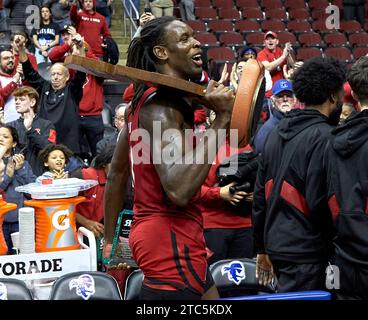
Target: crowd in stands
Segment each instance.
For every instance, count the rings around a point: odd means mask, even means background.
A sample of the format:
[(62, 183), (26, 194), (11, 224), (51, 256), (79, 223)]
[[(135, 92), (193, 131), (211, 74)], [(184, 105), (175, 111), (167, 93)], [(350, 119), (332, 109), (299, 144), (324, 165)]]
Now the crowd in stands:
[[(107, 136), (102, 116), (104, 104), (104, 78), (66, 68), (63, 63), (68, 55), (77, 55), (97, 60), (117, 62), (116, 51), (110, 30), (112, 14), (112, 0), (41, 0), (17, 1), (5, 0), (0, 2), (0, 30), (12, 34), (8, 40), (1, 39), (0, 62), (0, 106), (1, 110), (0, 137), (0, 191), (8, 201), (23, 207), (24, 195), (14, 191), (15, 187), (48, 178), (63, 179), (74, 177), (98, 180), (97, 186), (82, 193), (88, 200), (78, 205), (77, 224), (92, 231), (98, 239), (104, 235), (104, 211), (103, 206), (104, 190), (119, 132), (124, 127), (126, 110), (130, 107), (134, 89), (133, 85), (129, 86), (122, 97), (123, 102), (114, 109), (114, 129)], [(207, 64), (201, 80), (192, 79), (205, 86), (211, 78), (227, 84), (236, 92), (244, 66), (249, 59), (256, 59), (265, 67), (265, 90), (260, 127), (252, 140), (252, 144), (242, 149), (231, 149), (228, 139), (221, 148), (201, 189), (204, 234), (208, 249), (209, 263), (229, 258), (254, 258), (251, 213), (252, 191), (230, 189), (236, 184), (219, 185), (218, 168), (225, 159), (222, 155), (233, 156), (245, 152), (263, 153), (266, 138), (289, 111), (306, 107), (296, 97), (293, 87), (293, 74), (303, 65), (303, 61), (322, 54), (328, 56), (327, 48), (333, 48), (335, 44), (327, 43), (327, 34), (340, 34), (346, 38), (342, 48), (349, 50), (350, 54), (347, 60), (338, 53), (334, 56), (352, 64), (358, 58), (368, 52), (366, 48), (357, 55), (350, 50), (361, 48), (358, 40), (354, 45), (350, 40), (354, 34), (366, 35), (365, 12), (365, 1), (332, 1), (342, 9), (346, 20), (357, 19), (360, 27), (355, 34), (346, 29), (332, 33), (325, 30), (319, 43), (302, 43), (302, 35), (313, 34), (322, 30), (310, 28), (316, 21), (313, 15), (320, 9), (314, 1), (302, 2), (303, 19), (310, 26), (305, 30), (297, 30), (290, 27), (290, 22), (301, 20), (292, 18), (295, 11), (291, 1), (268, 1), (279, 6), (269, 8), (267, 1), (240, 1), (156, 0), (145, 1), (138, 31), (133, 37), (139, 37), (141, 28), (149, 21), (158, 17), (175, 15), (192, 27), (198, 40), (202, 40), (203, 50)], [(359, 106), (346, 81), (340, 124), (359, 111)], [(18, 230), (17, 210), (8, 213), (3, 223), (3, 231), (10, 255), (14, 253), (10, 234)], [(194, 120), (196, 127), (203, 133), (217, 116), (202, 106), (197, 105)], [(25, 7), (35, 5), (39, 7), (40, 24), (30, 29), (25, 28)], [(269, 20), (270, 9), (282, 9), (287, 16), (278, 20), (284, 27), (280, 29), (265, 28), (262, 23)], [(222, 35), (236, 33), (241, 36), (237, 41), (222, 41)], [(240, 21), (255, 23), (250, 31), (237, 26)], [(216, 29), (212, 23), (217, 17), (223, 24)], [(300, 54), (300, 49), (316, 49), (305, 55)], [(260, 17), (254, 9), (254, 17), (250, 15), (251, 8), (260, 10)], [(260, 35), (260, 40), (251, 40), (250, 35)], [(241, 202), (242, 214), (236, 208)], [(215, 16), (211, 20), (211, 10), (215, 10)], [(291, 33), (291, 38), (284, 37), (285, 33)], [(24, 28), (14, 29), (14, 24)], [(117, 279), (122, 275), (114, 274)], [(225, 28), (226, 21), (230, 29)], [(128, 196), (132, 197), (133, 189)], [(132, 208), (131, 202), (127, 207)]]

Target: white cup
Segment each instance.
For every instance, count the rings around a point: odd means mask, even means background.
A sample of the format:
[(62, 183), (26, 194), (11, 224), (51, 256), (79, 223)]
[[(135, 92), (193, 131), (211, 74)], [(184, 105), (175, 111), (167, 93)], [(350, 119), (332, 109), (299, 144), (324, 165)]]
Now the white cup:
[(19, 232), (15, 232), (11, 234), (12, 244), (13, 242), (13, 248), (15, 249), (19, 249), (19, 240), (20, 234)]

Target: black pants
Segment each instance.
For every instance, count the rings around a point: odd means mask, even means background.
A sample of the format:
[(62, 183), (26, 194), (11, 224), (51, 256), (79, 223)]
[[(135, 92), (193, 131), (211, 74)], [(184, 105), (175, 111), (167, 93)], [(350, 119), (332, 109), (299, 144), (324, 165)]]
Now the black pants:
[(340, 282), (340, 289), (335, 290), (336, 299), (341, 300), (355, 300), (368, 299), (368, 267), (361, 266), (350, 262), (346, 260), (339, 257), (335, 257), (334, 264), (339, 268)]
[(79, 130), (80, 134), (80, 145), (82, 145), (82, 140), (85, 135), (86, 138), (93, 158), (96, 154), (96, 144), (103, 138), (104, 130), (104, 126), (101, 114), (100, 116), (80, 116), (80, 126)]
[(322, 290), (326, 290), (325, 284), (327, 263), (305, 264), (296, 264), (291, 262), (283, 261), (272, 261), (275, 273), (278, 281), (277, 286), (277, 292), (294, 292), (299, 291)]
[(225, 259), (253, 258), (253, 243), (252, 228), (227, 229), (223, 228), (215, 228), (213, 229), (206, 229), (204, 232), (205, 239), (207, 247), (214, 253), (208, 260), (208, 264), (210, 265), (217, 261)]

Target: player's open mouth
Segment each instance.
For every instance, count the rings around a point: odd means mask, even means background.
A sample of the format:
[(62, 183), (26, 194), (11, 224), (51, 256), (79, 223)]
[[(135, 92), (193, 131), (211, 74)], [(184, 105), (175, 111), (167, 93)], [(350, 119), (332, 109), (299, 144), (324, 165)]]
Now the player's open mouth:
[(199, 54), (194, 56), (193, 55), (192, 59), (197, 66), (200, 67), (202, 66), (203, 62), (201, 56), (201, 54)]

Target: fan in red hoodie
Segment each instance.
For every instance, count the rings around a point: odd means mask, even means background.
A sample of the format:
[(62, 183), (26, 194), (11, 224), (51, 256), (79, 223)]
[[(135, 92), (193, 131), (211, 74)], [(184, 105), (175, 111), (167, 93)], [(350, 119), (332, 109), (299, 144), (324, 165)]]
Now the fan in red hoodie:
[(103, 57), (104, 53), (104, 45), (103, 43), (105, 38), (111, 38), (111, 34), (106, 22), (105, 17), (98, 13), (97, 13), (95, 9), (96, 5), (96, 0), (82, 0), (78, 1), (81, 5), (83, 9), (79, 10), (78, 11), (77, 4), (72, 4), (70, 11), (70, 16), (71, 20), (76, 26), (77, 32), (83, 36), (85, 40), (91, 47), (93, 53), (99, 58)]
[[(104, 127), (102, 118), (103, 100), (103, 85), (104, 79), (88, 74), (86, 76), (86, 80), (83, 87), (83, 97), (79, 104), (80, 124), (80, 134), (85, 135), (93, 157), (96, 155), (96, 145), (103, 137)], [(64, 62), (65, 57), (71, 54), (72, 37), (77, 35), (75, 28), (71, 26), (65, 25), (61, 32), (62, 44), (53, 48), (49, 53), (49, 58), (52, 63), (60, 62)], [(89, 49), (86, 53), (86, 57), (94, 59), (98, 59)], [(69, 69), (71, 76), (71, 78), (75, 71)], [(84, 46), (89, 47), (87, 43)]]

